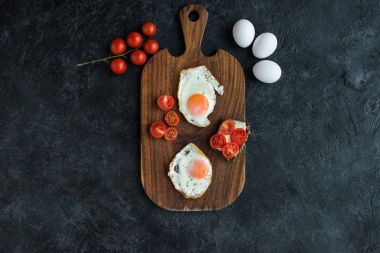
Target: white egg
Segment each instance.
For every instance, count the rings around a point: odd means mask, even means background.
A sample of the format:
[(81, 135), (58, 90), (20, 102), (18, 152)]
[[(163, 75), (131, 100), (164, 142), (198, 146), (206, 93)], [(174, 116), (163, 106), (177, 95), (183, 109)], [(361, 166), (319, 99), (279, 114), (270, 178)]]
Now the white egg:
[(245, 48), (249, 46), (253, 41), (255, 34), (255, 29), (252, 23), (248, 20), (244, 19), (240, 19), (234, 24), (233, 29), (233, 37), (235, 41), (240, 47)]
[(253, 73), (256, 78), (260, 81), (266, 83), (273, 83), (279, 80), (281, 76), (281, 70), (280, 66), (276, 63), (272, 61), (268, 60), (262, 60), (254, 65), (253, 69)]
[(258, 36), (255, 40), (252, 47), (252, 51), (254, 56), (261, 59), (270, 56), (275, 50), (277, 46), (277, 39), (275, 35), (271, 33), (263, 33)]
[(224, 87), (221, 85), (205, 66), (198, 66), (198, 67), (182, 70), (180, 74), (180, 78), (177, 97), (178, 96), (179, 109), (188, 122), (199, 127), (207, 127), (210, 123), (207, 117), (213, 112), (216, 102), (216, 97), (215, 90), (218, 94), (222, 95), (224, 91)]
[(191, 144), (186, 145), (182, 150), (178, 152), (170, 164), (168, 174), (176, 190), (183, 194), (187, 198), (198, 198), (204, 194), (208, 188), (211, 182), (212, 176), (212, 166), (210, 161), (204, 153), (194, 144), (190, 143)]

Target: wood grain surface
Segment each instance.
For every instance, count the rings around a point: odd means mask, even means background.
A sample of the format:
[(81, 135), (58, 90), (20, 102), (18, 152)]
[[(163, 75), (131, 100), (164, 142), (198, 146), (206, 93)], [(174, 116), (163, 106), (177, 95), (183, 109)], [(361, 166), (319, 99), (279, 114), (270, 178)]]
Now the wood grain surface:
[[(208, 143), (210, 136), (215, 133), (223, 120), (229, 118), (245, 121), (245, 80), (243, 71), (238, 61), (231, 55), (220, 48), (214, 56), (205, 56), (201, 51), (201, 44), (208, 16), (206, 9), (199, 5), (188, 5), (181, 10), (179, 14), (186, 48), (184, 54), (178, 57), (171, 56), (167, 49), (163, 49), (148, 61), (144, 68), (141, 79), (141, 179), (144, 190), (150, 199), (159, 206), (165, 209), (175, 211), (187, 211), (214, 210), (223, 208), (234, 202), (241, 192), (244, 186), (245, 176), (245, 149), (239, 154), (237, 160), (229, 162), (222, 157), (221, 153), (211, 149)], [(205, 65), (224, 87), (224, 96), (217, 95), (217, 101), (214, 111), (209, 117), (211, 123), (208, 127), (202, 128), (197, 127), (187, 122), (180, 112), (179, 138), (173, 142), (168, 142), (163, 139), (157, 140), (152, 138), (149, 134), (150, 124), (158, 120), (163, 120), (164, 114), (156, 105), (156, 100), (159, 95), (166, 94), (172, 95), (177, 101), (177, 93), (180, 71), (195, 66)], [(205, 194), (197, 199), (186, 199), (173, 186), (168, 175), (169, 165), (175, 154), (186, 145), (191, 142), (197, 145), (209, 158), (213, 167), (213, 175), (211, 184)], [(187, 17), (191, 11), (196, 11), (199, 15), (199, 19), (193, 22)], [(178, 112), (178, 102), (174, 109)]]

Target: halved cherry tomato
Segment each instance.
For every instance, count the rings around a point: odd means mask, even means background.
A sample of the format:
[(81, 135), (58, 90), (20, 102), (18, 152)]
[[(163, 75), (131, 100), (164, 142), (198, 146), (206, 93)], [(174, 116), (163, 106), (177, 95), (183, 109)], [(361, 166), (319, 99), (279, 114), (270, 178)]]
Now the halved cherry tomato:
[(174, 98), (172, 96), (168, 95), (162, 95), (158, 97), (157, 102), (158, 107), (162, 110), (167, 111), (171, 109), (174, 105)]
[(147, 54), (151, 54), (152, 55), (156, 53), (159, 49), (159, 45), (157, 41), (155, 40), (147, 40), (144, 44), (144, 50)]
[(116, 38), (111, 42), (110, 49), (111, 53), (115, 55), (123, 54), (126, 51), (127, 47), (126, 42), (121, 38)]
[(110, 64), (110, 69), (111, 67), (112, 72), (118, 75), (120, 75), (126, 72), (127, 68), (127, 65), (125, 61), (121, 58), (116, 58), (112, 60)]
[(128, 34), (126, 41), (128, 46), (132, 48), (137, 48), (142, 44), (143, 40), (143, 39), (140, 33), (136, 32), (132, 32)]
[(165, 140), (169, 141), (173, 141), (177, 139), (178, 135), (178, 130), (174, 127), (170, 127), (166, 129), (164, 137), (165, 137)]
[(231, 135), (231, 140), (238, 144), (239, 145), (243, 145), (246, 141), (247, 137), (247, 133), (245, 129), (241, 128), (238, 128), (234, 130)]
[(165, 133), (166, 129), (166, 127), (164, 123), (160, 121), (157, 121), (153, 123), (150, 128), (150, 133), (154, 138), (158, 139), (163, 137)]
[(217, 133), (219, 134), (215, 134), (210, 138), (209, 143), (211, 147), (212, 148), (214, 149), (221, 148), (219, 149), (223, 148), (226, 143), (226, 139), (224, 135)]
[(142, 29), (143, 34), (147, 36), (153, 36), (156, 32), (157, 28), (155, 24), (152, 22), (147, 22), (143, 24)]
[(224, 135), (230, 135), (233, 131), (235, 128), (235, 124), (233, 120), (225, 120), (222, 124), (219, 129), (219, 133), (223, 134)]
[(227, 143), (222, 149), (222, 154), (225, 158), (230, 159), (236, 156), (236, 155), (239, 151), (239, 147), (238, 144), (235, 143), (231, 141), (232, 142)]
[(165, 118), (166, 123), (170, 126), (177, 126), (179, 123), (179, 118), (178, 114), (174, 111), (170, 111), (166, 113)]
[(130, 59), (133, 64), (139, 66), (139, 65), (143, 65), (146, 62), (147, 56), (145, 52), (143, 50), (137, 49), (131, 53)]

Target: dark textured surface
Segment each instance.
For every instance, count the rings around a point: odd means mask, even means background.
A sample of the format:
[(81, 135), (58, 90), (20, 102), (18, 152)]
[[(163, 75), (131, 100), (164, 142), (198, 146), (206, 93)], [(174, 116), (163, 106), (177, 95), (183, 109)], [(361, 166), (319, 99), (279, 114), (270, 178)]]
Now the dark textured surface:
[[(228, 208), (217, 212), (173, 213), (158, 208), (145, 196), (139, 178), (139, 69), (131, 67), (123, 77), (114, 76), (101, 64), (77, 70), (76, 63), (107, 54), (108, 43), (114, 37), (139, 27), (144, 20), (153, 19), (159, 26), (158, 41), (178, 56), (184, 49), (177, 13), (186, 3), (182, 1), (167, 1), (159, 5), (154, 1), (71, 1), (0, 1), (0, 165), (0, 252), (177, 252), (181, 250), (191, 252), (380, 252), (380, 41), (379, 37), (380, 1), (253, 1), (245, 3), (236, 1), (211, 1), (204, 4), (210, 14), (203, 47), (206, 54), (211, 54), (218, 48), (225, 48), (238, 58), (246, 70), (247, 104), (247, 117), (256, 129), (248, 144), (246, 186), (238, 200)], [(253, 78), (250, 70), (256, 61), (248, 49), (237, 48), (231, 37), (231, 27), (236, 20), (244, 17), (252, 20), (258, 33), (269, 31), (278, 36), (279, 46), (272, 58), (283, 68), (283, 77), (275, 85), (262, 85)]]

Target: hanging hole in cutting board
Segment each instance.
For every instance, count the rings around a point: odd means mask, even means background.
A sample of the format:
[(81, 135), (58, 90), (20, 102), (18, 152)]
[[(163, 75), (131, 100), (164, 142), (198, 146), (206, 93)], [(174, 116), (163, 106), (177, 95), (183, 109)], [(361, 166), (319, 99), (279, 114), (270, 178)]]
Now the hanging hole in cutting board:
[(193, 10), (194, 11), (191, 11), (188, 15), (189, 20), (193, 22), (196, 22), (199, 18), (199, 13), (197, 11)]

